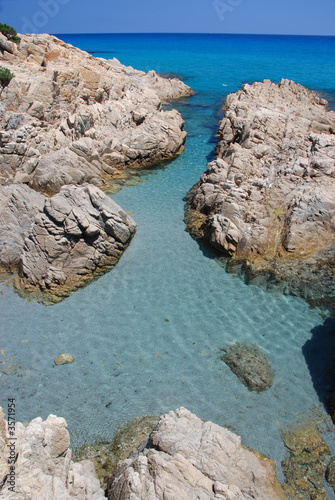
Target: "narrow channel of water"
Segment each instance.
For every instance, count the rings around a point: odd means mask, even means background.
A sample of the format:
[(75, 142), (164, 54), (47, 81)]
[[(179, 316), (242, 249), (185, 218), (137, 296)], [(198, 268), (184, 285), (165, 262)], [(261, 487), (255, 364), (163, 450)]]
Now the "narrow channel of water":
[[(243, 443), (271, 457), (279, 464), (286, 454), (279, 433), (280, 426), (300, 419), (316, 408), (325, 416), (318, 394), (324, 394), (326, 356), (334, 325), (332, 320), (323, 318), (302, 299), (266, 292), (254, 286), (247, 286), (238, 278), (227, 274), (185, 231), (183, 198), (204, 170), (214, 148), (214, 134), (222, 102), (227, 91), (236, 91), (244, 80), (289, 77), (315, 88), (330, 93), (333, 68), (328, 71), (325, 64), (335, 54), (334, 43), (324, 44), (317, 72), (315, 42), (286, 37), (271, 37), (271, 48), (262, 40), (227, 38), (226, 43), (201, 37), (196, 41), (161, 37), (145, 57), (147, 38), (107, 37), (69, 37), (64, 40), (94, 51), (114, 49), (121, 61), (145, 69), (153, 68), (162, 72), (173, 71), (187, 77), (187, 81), (199, 94), (176, 103), (185, 120), (188, 136), (186, 149), (179, 158), (167, 166), (145, 176), (141, 184), (123, 189), (112, 198), (127, 211), (131, 211), (138, 226), (137, 234), (120, 261), (112, 271), (59, 304), (49, 307), (24, 301), (8, 287), (2, 284), (0, 299), (1, 334), (1, 362), (13, 356), (11, 362), (20, 367), (13, 375), (0, 374), (1, 401), (5, 407), (7, 397), (16, 397), (18, 421), (28, 421), (37, 416), (45, 418), (51, 413), (65, 417), (69, 426), (72, 447), (97, 440), (110, 440), (117, 427), (136, 416), (163, 413), (183, 405), (203, 419), (229, 426), (242, 436)], [(253, 342), (263, 349), (274, 371), (274, 386), (260, 394), (250, 392), (220, 359), (221, 348), (235, 341)], [(55, 366), (53, 359), (62, 352), (70, 352), (76, 359), (71, 365)], [(300, 56), (301, 69), (287, 55), (288, 46)], [(325, 436), (335, 453), (332, 432)]]

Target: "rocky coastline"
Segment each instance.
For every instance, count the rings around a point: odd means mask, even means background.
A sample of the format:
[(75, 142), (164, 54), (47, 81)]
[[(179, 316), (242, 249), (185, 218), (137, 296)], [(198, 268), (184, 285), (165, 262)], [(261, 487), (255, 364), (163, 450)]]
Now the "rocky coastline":
[(123, 175), (124, 169), (149, 166), (174, 157), (183, 151), (186, 133), (183, 129), (184, 123), (178, 111), (163, 111), (162, 104), (171, 99), (192, 95), (193, 91), (179, 79), (168, 79), (160, 77), (153, 71), (147, 73), (123, 66), (117, 59), (109, 60), (97, 58), (51, 35), (21, 35), (20, 44), (11, 43), (7, 50), (2, 50), (0, 61), (15, 75), (9, 84), (1, 89), (0, 130), (0, 180), (1, 184), (24, 183), (37, 191), (50, 195), (58, 193), (62, 185), (91, 183), (108, 191), (108, 183)]
[(183, 119), (176, 110), (164, 111), (162, 105), (172, 99), (193, 95), (193, 90), (179, 80), (159, 77), (153, 70), (148, 73), (123, 66), (119, 61), (97, 58), (50, 35), (20, 35), (20, 43), (10, 42), (0, 33), (0, 62), (15, 76), (1, 86), (0, 119), (0, 274), (16, 273), (14, 285), (22, 296), (48, 304), (57, 302), (115, 265), (135, 234), (136, 225), (133, 219), (103, 193), (117, 190), (119, 183), (134, 171), (173, 159), (182, 152), (186, 138)]
[[(108, 482), (106, 493), (109, 499), (127, 500), (131, 498), (140, 500), (173, 499), (241, 499), (277, 500), (287, 498), (276, 477), (274, 464), (270, 459), (244, 447), (240, 438), (228, 430), (210, 422), (204, 422), (183, 407), (161, 417), (154, 429), (126, 460), (120, 462)], [(0, 498), (20, 500), (30, 498), (39, 499), (52, 498), (93, 500), (106, 497), (95, 474), (93, 463), (87, 460), (74, 463), (71, 459), (70, 441), (65, 419), (50, 415), (45, 422), (39, 417), (25, 426), (17, 422), (15, 447), (11, 447), (8, 425), (1, 408), (0, 413)], [(15, 457), (15, 464), (10, 470), (10, 456)]]
[[(163, 111), (162, 106), (166, 101), (193, 94), (180, 80), (160, 78), (154, 71), (147, 73), (124, 67), (119, 61), (98, 59), (49, 35), (21, 35), (20, 45), (3, 40), (0, 34), (1, 60), (15, 75), (9, 84), (1, 89), (0, 126), (0, 272), (15, 274), (14, 284), (20, 295), (49, 304), (57, 302), (115, 265), (136, 233), (136, 222), (106, 195), (133, 169), (145, 168), (174, 158), (183, 150), (186, 137), (181, 116), (177, 111)], [(247, 85), (227, 98), (216, 150), (217, 159), (208, 164), (207, 170), (188, 194), (186, 216), (189, 232), (197, 238), (203, 238), (228, 258), (227, 270), (242, 270), (251, 283), (267, 282), (267, 286), (315, 299), (334, 295), (335, 205), (333, 198), (335, 179), (335, 113), (328, 111), (326, 101), (294, 82), (284, 80), (276, 85), (268, 81)], [(183, 407), (161, 417), (155, 429), (127, 459), (119, 463), (108, 483), (106, 495), (111, 499), (201, 498), (206, 499), (283, 499), (287, 497), (275, 474), (275, 464), (269, 459), (243, 446), (239, 437), (211, 422), (203, 422)], [(16, 424), (15, 470), (16, 492), (11, 491), (10, 440), (7, 421), (0, 410), (0, 498), (75, 498), (96, 499), (105, 497), (90, 461), (74, 463), (71, 458), (70, 441), (65, 420), (51, 414), (45, 422), (39, 417), (27, 425)], [(261, 369), (269, 379), (251, 390), (265, 390), (272, 385), (272, 372), (262, 359)]]
[(44, 421), (39, 417), (24, 425), (18, 422), (9, 425), (0, 407), (0, 498), (17, 500), (36, 499), (70, 499), (93, 500), (107, 497), (111, 500), (126, 500), (205, 499), (245, 500), (328, 499), (327, 485), (335, 491), (334, 466), (335, 459), (321, 435), (326, 430), (317, 418), (279, 429), (288, 454), (281, 464), (285, 477), (285, 484), (277, 480), (275, 462), (262, 454), (243, 445), (240, 437), (226, 428), (209, 421), (204, 422), (185, 408), (181, 407), (159, 417), (138, 417), (120, 427), (111, 443), (98, 443), (84, 446), (73, 453), (70, 448), (70, 438), (65, 419), (51, 415)]
[(305, 297), (315, 299), (335, 295), (334, 265), (335, 251), (335, 204), (333, 195), (335, 187), (335, 112), (327, 110), (327, 101), (293, 81), (282, 80), (278, 85), (267, 80), (250, 85), (246, 84), (237, 92), (227, 97), (223, 108), (225, 115), (220, 124), (216, 152), (217, 158), (208, 164), (198, 183), (187, 194), (186, 221), (188, 230), (194, 237), (206, 240), (223, 255), (227, 257), (226, 265), (228, 270), (243, 273), (249, 283), (260, 284)]

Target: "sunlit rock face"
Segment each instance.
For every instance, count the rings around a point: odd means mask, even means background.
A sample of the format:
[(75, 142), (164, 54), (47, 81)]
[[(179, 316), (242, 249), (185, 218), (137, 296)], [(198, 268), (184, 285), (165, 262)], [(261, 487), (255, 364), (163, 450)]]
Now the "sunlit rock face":
[(183, 130), (184, 121), (176, 110), (162, 111), (162, 104), (170, 99), (190, 95), (194, 92), (179, 79), (168, 79), (160, 77), (153, 71), (147, 73), (123, 66), (117, 59), (107, 60), (97, 58), (52, 36), (45, 35), (22, 35), (20, 44), (11, 44), (11, 52), (4, 50), (0, 57), (1, 62), (14, 74), (14, 78), (2, 89), (0, 112), (0, 183), (24, 182), (36, 190), (49, 194), (57, 193), (63, 185), (87, 182), (102, 186), (121, 175), (125, 168), (151, 165), (176, 156), (183, 150), (186, 134)]

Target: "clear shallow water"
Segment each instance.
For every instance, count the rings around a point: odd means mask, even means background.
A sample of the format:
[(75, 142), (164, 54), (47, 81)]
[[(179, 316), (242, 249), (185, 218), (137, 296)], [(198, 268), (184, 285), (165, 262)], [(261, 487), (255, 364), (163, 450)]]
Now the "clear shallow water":
[[(145, 181), (132, 188), (127, 187), (112, 197), (127, 211), (132, 211), (138, 227), (136, 236), (118, 264), (112, 271), (57, 305), (51, 307), (25, 302), (3, 284), (0, 297), (1, 349), (5, 350), (3, 360), (13, 356), (13, 363), (22, 366), (16, 375), (0, 377), (1, 400), (5, 407), (8, 396), (17, 398), (17, 420), (25, 421), (52, 413), (65, 417), (69, 426), (72, 447), (96, 440), (110, 440), (119, 425), (139, 415), (164, 413), (183, 405), (203, 419), (230, 426), (242, 436), (243, 443), (261, 451), (280, 463), (286, 454), (278, 431), (280, 426), (303, 418), (324, 396), (326, 355), (334, 329), (334, 321), (322, 319), (318, 310), (310, 310), (304, 300), (265, 292), (228, 274), (185, 232), (183, 197), (204, 170), (208, 159), (213, 155), (215, 131), (220, 114), (220, 105), (228, 92), (237, 90), (244, 81), (267, 78), (278, 80), (284, 76), (333, 96), (335, 76), (335, 41), (331, 38), (264, 37), (149, 36), (62, 35), (63, 39), (92, 52), (97, 56), (114, 57), (139, 69), (181, 73), (197, 93), (194, 97), (174, 103), (184, 116), (188, 136), (186, 149), (180, 157), (165, 168), (146, 176)], [(275, 374), (273, 387), (262, 394), (250, 393), (220, 359), (221, 348), (234, 341), (256, 342), (266, 353)], [(55, 366), (53, 360), (61, 352), (70, 352), (76, 359), (71, 365)], [(329, 433), (326, 438), (335, 453), (333, 436)]]

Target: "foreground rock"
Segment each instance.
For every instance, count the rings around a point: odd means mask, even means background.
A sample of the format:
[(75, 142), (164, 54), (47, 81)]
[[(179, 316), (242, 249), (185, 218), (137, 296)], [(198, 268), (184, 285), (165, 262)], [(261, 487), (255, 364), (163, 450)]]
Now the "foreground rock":
[[(0, 407), (0, 498), (5, 498), (9, 500), (23, 500), (32, 499), (36, 500), (55, 499), (65, 500), (74, 498), (95, 500), (105, 498), (102, 490), (96, 477), (93, 464), (89, 461), (73, 463), (71, 459), (70, 440), (65, 419), (50, 415), (45, 422), (40, 418), (34, 419), (26, 428), (20, 423), (16, 423), (15, 440), (16, 445), (12, 446), (13, 440), (8, 434), (7, 426), (2, 409)], [(13, 466), (10, 460), (11, 456), (16, 460)]]
[(252, 500), (273, 500), (286, 498), (276, 478), (272, 461), (250, 451), (241, 445), (241, 439), (226, 429), (210, 422), (205, 423), (184, 408), (180, 409), (163, 416), (147, 441), (126, 460), (120, 463), (108, 484), (108, 500), (127, 500), (131, 498), (141, 500), (209, 499)]
[(187, 221), (189, 230), (194, 236), (207, 239), (211, 245), (230, 258), (228, 265), (229, 270), (242, 268), (250, 282), (259, 283), (263, 275), (269, 286), (276, 286), (285, 291), (309, 297), (320, 297), (324, 295), (335, 295), (334, 265), (335, 247), (335, 202), (333, 194), (335, 189), (335, 111), (327, 111), (327, 102), (298, 84), (283, 79), (278, 85), (268, 81), (243, 86), (241, 90), (228, 96), (224, 105), (225, 117), (221, 122), (217, 147), (217, 159), (209, 163), (206, 171), (188, 195)]
[(173, 158), (183, 150), (186, 134), (183, 130), (183, 120), (177, 111), (162, 111), (162, 104), (165, 100), (193, 94), (192, 90), (179, 80), (161, 78), (153, 71), (146, 73), (124, 66), (115, 59), (108, 61), (94, 57), (52, 36), (45, 35), (22, 35), (20, 44), (11, 44), (11, 51), (1, 50), (0, 56), (1, 64), (9, 69), (15, 76), (1, 92), (0, 119), (0, 184), (17, 182), (24, 183), (41, 192), (51, 194), (57, 193), (63, 185), (87, 182), (107, 188), (107, 183), (123, 175), (125, 168), (142, 167)]
[(242, 343), (236, 343), (224, 349), (225, 353), (220, 358), (229, 366), (232, 371), (250, 391), (255, 391), (259, 393), (270, 388), (273, 384), (273, 373), (270, 365), (266, 357), (257, 345)]
[(75, 289), (86, 284), (95, 277), (115, 265), (130, 242), (136, 230), (136, 223), (123, 210), (97, 187), (91, 185), (73, 186), (64, 186), (58, 194), (44, 200), (43, 211), (37, 214), (29, 232), (24, 241), (24, 245), (20, 256), (19, 273), (15, 281), (16, 288), (23, 293), (29, 292), (44, 302), (55, 302), (67, 296)]

